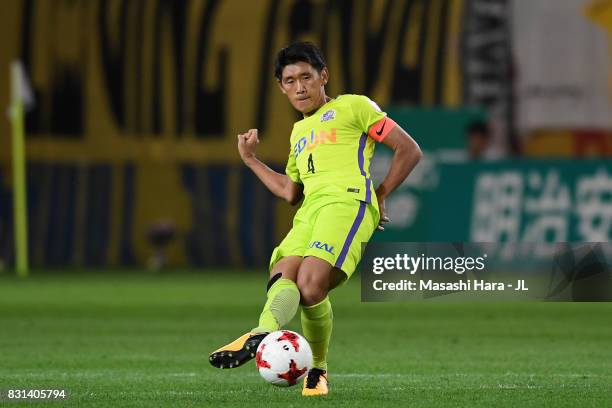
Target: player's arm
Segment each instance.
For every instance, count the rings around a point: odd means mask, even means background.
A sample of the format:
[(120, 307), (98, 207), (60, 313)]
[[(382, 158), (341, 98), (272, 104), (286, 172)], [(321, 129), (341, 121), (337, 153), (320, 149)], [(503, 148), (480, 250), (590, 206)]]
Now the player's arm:
[(257, 145), (259, 142), (257, 129), (250, 129), (248, 132), (238, 135), (238, 147), (239, 153), (243, 161), (255, 174), (274, 195), (287, 201), (292, 205), (299, 203), (303, 195), (303, 187), (300, 183), (295, 183), (290, 177), (285, 174), (278, 173), (256, 158), (255, 154)]
[[(420, 148), (414, 139), (398, 125), (388, 118), (384, 119), (393, 125), (386, 135), (379, 141), (390, 147), (393, 151), (393, 156), (390, 167), (387, 174), (381, 184), (377, 187), (376, 191), (380, 212), (380, 222), (378, 228), (380, 230), (384, 230), (383, 223), (389, 222), (385, 208), (385, 198), (392, 192), (402, 183), (414, 168), (422, 157), (422, 153)], [(376, 132), (377, 125), (374, 125), (372, 131)]]

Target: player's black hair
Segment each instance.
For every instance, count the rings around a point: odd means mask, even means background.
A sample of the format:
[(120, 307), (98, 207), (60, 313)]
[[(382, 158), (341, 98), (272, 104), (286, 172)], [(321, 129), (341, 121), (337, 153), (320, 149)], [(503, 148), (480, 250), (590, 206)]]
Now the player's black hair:
[(306, 62), (316, 69), (319, 73), (327, 66), (321, 52), (312, 42), (295, 42), (281, 49), (276, 56), (274, 72), (276, 79), (280, 81), (282, 77), (282, 72), (285, 66), (293, 64), (297, 62)]

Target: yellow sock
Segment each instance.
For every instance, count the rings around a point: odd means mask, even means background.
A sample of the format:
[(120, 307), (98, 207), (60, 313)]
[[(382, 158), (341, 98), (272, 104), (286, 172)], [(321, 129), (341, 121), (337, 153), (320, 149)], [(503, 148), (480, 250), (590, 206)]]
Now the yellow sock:
[(280, 278), (271, 286), (267, 293), (267, 300), (264, 306), (259, 319), (259, 325), (251, 331), (258, 333), (264, 332), (270, 332), (278, 330), (290, 321), (295, 315), (299, 306), (300, 294), (299, 290), (296, 284), (291, 279)]
[(327, 296), (323, 301), (311, 306), (302, 306), (301, 318), (303, 334), (310, 344), (313, 354), (313, 367), (327, 370), (327, 354), (333, 326), (333, 315), (330, 301)]

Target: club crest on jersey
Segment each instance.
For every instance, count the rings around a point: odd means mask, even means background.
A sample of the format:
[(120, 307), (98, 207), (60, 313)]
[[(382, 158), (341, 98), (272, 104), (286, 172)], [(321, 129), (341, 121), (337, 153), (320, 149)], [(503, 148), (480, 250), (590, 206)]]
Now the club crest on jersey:
[(336, 114), (335, 110), (331, 109), (322, 114), (321, 119), (320, 121), (323, 122), (328, 121), (334, 119)]
[(336, 144), (336, 129), (332, 128), (329, 132), (321, 130), (317, 133), (312, 129), (309, 136), (304, 136), (298, 139), (295, 144), (293, 149), (294, 157), (296, 158), (305, 150), (310, 151), (314, 150), (317, 146), (328, 143)]

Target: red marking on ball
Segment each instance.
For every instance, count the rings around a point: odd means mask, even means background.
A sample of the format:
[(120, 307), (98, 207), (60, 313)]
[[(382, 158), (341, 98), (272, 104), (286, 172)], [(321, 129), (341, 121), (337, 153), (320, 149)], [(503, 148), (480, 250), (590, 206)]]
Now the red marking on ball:
[(261, 368), (271, 368), (271, 366), (267, 361), (263, 360), (262, 356), (263, 350), (264, 350), (266, 345), (262, 344), (259, 351), (257, 351), (256, 356), (256, 364), (258, 369)]
[(296, 352), (299, 352), (299, 346), (300, 348), (299, 342), (299, 338), (296, 334), (289, 331), (282, 331), (283, 335), (279, 337), (278, 337), (277, 341), (281, 341), (285, 340), (290, 342)]
[(284, 379), (291, 385), (296, 385), (297, 379), (301, 376), (306, 372), (307, 368), (305, 367), (301, 369), (297, 369), (297, 366), (293, 358), (290, 362), (289, 370), (286, 372), (281, 374), (277, 374), (278, 378)]

